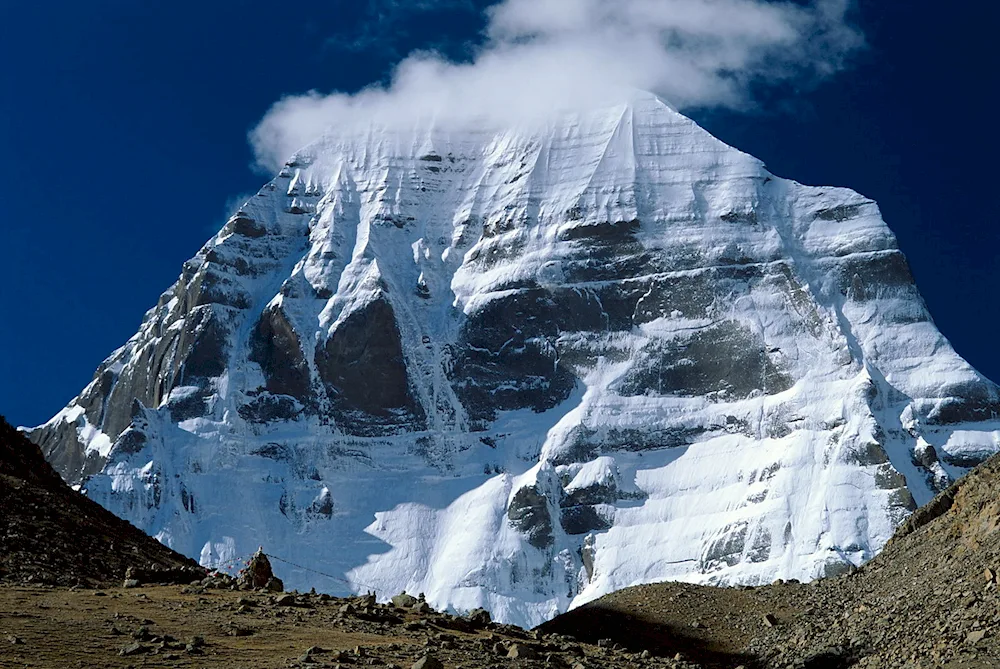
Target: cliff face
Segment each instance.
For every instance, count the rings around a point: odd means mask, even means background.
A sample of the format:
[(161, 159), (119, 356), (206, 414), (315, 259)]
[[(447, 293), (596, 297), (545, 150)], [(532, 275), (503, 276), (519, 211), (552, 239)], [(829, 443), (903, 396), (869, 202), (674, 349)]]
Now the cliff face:
[[(132, 339), (108, 358), (79, 398), (31, 435), (67, 480), (86, 483), (87, 495), (205, 565), (250, 552), (263, 542), (303, 565), (344, 577), (323, 587), (425, 592), (433, 606), (487, 607), (501, 620), (530, 625), (616, 588), (661, 579), (755, 583), (836, 573), (872, 557), (914, 507), (998, 448), (999, 390), (960, 358), (934, 326), (876, 204), (846, 189), (807, 187), (770, 175), (759, 161), (723, 144), (653, 96), (638, 94), (623, 103), (576, 114), (557, 114), (544, 126), (458, 132), (415, 121), (412, 127), (332, 134), (301, 151), (189, 262)], [(292, 587), (318, 583), (302, 571), (285, 580)]]

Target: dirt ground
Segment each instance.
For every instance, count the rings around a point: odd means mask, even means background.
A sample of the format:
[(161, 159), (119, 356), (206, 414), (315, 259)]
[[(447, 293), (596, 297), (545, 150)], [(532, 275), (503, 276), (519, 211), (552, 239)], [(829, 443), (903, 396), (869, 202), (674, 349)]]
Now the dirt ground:
[[(49, 667), (69, 668), (80, 667), (238, 667), (243, 668), (384, 666), (409, 669), (429, 654), (447, 669), (497, 667), (565, 667), (569, 669), (597, 669), (601, 667), (695, 667), (680, 659), (644, 656), (617, 648), (578, 643), (562, 635), (545, 635), (495, 623), (472, 624), (467, 620), (413, 607), (405, 609), (387, 605), (367, 605), (362, 598), (338, 599), (312, 595), (271, 594), (174, 586), (98, 589), (0, 585), (0, 668)], [(436, 666), (424, 660), (427, 669)]]

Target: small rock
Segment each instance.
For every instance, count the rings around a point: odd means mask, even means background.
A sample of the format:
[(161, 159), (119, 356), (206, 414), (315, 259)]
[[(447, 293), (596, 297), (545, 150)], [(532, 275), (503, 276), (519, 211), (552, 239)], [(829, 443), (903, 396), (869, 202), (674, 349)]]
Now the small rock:
[(18, 637), (12, 634), (8, 634), (3, 638), (8, 642), (14, 645), (23, 645), (24, 641)]
[(985, 568), (984, 575), (987, 582), (996, 582), (997, 575), (995, 571), (991, 568)]
[(119, 652), (119, 656), (133, 656), (147, 653), (149, 651), (148, 647), (136, 642), (123, 647)]
[(777, 618), (771, 613), (767, 613), (763, 615), (763, 620), (764, 624), (768, 627), (775, 627), (778, 622)]
[(532, 648), (524, 644), (516, 643), (511, 645), (506, 657), (513, 659), (526, 659), (530, 660), (538, 658), (538, 653)]
[(296, 600), (294, 596), (290, 594), (286, 594), (279, 596), (275, 601), (276, 606), (284, 606), (291, 607), (296, 606)]
[(123, 583), (123, 588), (129, 589), (130, 588), (135, 588), (139, 587), (140, 583), (137, 579), (126, 579)]
[(432, 611), (431, 607), (424, 601), (420, 601), (412, 607), (412, 611), (419, 614), (427, 614)]
[(411, 669), (444, 669), (444, 666), (435, 656), (428, 654), (416, 661), (411, 667)]
[(983, 640), (986, 636), (986, 630), (976, 630), (969, 633), (966, 638), (966, 641), (971, 644), (976, 644)]

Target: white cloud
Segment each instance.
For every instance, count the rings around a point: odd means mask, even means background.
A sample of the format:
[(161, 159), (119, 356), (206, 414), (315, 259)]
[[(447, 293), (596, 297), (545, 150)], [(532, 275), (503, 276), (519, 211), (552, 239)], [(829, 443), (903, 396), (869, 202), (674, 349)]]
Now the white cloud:
[(859, 32), (848, 24), (849, 0), (814, 0), (808, 4), (762, 0), (505, 0), (490, 8), (486, 42), (470, 63), (454, 63), (434, 53), (414, 53), (399, 63), (388, 86), (373, 86), (358, 93), (309, 94), (286, 97), (273, 106), (250, 136), (259, 164), (272, 169), (330, 127), (377, 121), (390, 124), (429, 114), (444, 123), (520, 120), (550, 113), (554, 109), (593, 105), (635, 88), (656, 92), (681, 109), (716, 107), (744, 108), (752, 105), (757, 87), (792, 82), (799, 86), (813, 83), (842, 69), (846, 58), (864, 42)]

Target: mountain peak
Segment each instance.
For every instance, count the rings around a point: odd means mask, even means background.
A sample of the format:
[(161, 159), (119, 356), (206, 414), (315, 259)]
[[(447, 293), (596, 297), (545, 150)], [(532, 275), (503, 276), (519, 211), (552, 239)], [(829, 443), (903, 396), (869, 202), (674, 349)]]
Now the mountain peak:
[(290, 586), (424, 592), (435, 607), (465, 610), (485, 605), (497, 619), (530, 625), (612, 590), (643, 581), (677, 579), (726, 585), (833, 574), (872, 558), (914, 507), (999, 447), (1000, 391), (962, 360), (933, 325), (898, 247), (873, 202), (847, 189), (807, 187), (769, 175), (758, 160), (720, 142), (652, 94), (636, 92), (592, 112), (555, 112), (542, 123), (457, 128), (439, 119), (339, 128), (297, 154), (189, 262), (132, 339), (101, 365), (93, 381), (63, 412), (31, 435), (68, 480), (84, 483), (88, 495), (187, 555), (211, 564), (276, 544), (291, 561), (338, 577), (317, 585), (311, 572), (290, 573)]

